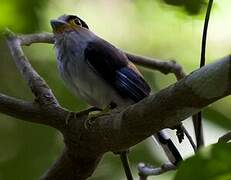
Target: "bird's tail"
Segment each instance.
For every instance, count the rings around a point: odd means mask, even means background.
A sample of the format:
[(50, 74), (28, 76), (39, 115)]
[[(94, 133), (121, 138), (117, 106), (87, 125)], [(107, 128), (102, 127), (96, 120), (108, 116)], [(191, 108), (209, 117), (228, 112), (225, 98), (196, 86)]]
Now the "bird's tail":
[(183, 160), (178, 150), (170, 138), (164, 131), (165, 130), (162, 130), (160, 131), (154, 135), (153, 135), (154, 137), (162, 147), (170, 162), (177, 166), (179, 163), (180, 162)]

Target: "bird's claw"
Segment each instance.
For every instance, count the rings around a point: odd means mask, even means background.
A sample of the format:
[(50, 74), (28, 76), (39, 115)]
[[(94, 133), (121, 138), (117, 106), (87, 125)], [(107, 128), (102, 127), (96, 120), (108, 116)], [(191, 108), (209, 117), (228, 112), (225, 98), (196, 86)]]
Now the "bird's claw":
[(95, 119), (101, 116), (108, 114), (108, 113), (111, 109), (111, 105), (109, 105), (103, 109), (99, 109), (102, 111), (95, 113), (91, 113), (88, 115), (89, 119)]
[(87, 115), (86, 116), (90, 114), (92, 112), (97, 111), (101, 111), (101, 109), (96, 107), (91, 107), (91, 108), (84, 110), (80, 111), (77, 113), (75, 113), (75, 117), (79, 117), (83, 116)]
[(104, 115), (108, 114), (108, 112), (100, 111), (102, 112), (94, 113), (89, 113), (88, 117), (90, 118), (88, 119), (92, 119), (92, 120)]
[(65, 121), (66, 125), (68, 125), (71, 117), (73, 114), (74, 118), (74, 119), (78, 119), (76, 118), (83, 116), (88, 116), (89, 114), (90, 113), (94, 111), (98, 111), (102, 110), (96, 107), (91, 107), (91, 108), (77, 112), (78, 113), (74, 112), (69, 112), (67, 116), (66, 117)]

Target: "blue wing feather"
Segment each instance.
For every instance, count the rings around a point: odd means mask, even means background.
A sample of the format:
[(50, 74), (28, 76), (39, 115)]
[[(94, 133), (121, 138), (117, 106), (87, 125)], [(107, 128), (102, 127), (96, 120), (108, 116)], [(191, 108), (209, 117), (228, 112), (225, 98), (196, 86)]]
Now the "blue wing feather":
[(122, 94), (125, 95), (135, 102), (137, 102), (148, 96), (150, 92), (150, 88), (146, 82), (144, 81), (142, 77), (141, 77), (134, 71), (128, 67), (124, 67), (116, 71), (116, 77), (115, 86), (118, 91)]
[(140, 75), (131, 68), (129, 66), (129, 62), (127, 58), (124, 53), (119, 50), (106, 41), (100, 39), (97, 41), (89, 42), (87, 47), (85, 51), (85, 56), (86, 60), (89, 65), (97, 75), (101, 76), (106, 82), (115, 88), (122, 97), (128, 98), (135, 102), (137, 102), (149, 95), (150, 91), (150, 87)]

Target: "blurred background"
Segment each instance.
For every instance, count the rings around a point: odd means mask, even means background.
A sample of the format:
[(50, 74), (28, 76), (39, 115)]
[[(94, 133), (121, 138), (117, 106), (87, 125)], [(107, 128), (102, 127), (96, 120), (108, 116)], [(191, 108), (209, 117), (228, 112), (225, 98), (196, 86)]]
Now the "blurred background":
[[(86, 21), (92, 31), (103, 38), (126, 51), (163, 60), (173, 59), (182, 65), (185, 71), (189, 73), (198, 68), (199, 64), (203, 21), (208, 1), (204, 0), (92, 0), (29, 0), (0, 0), (0, 31), (7, 27), (18, 33), (52, 32), (48, 21), (63, 14), (75, 14)], [(43, 174), (59, 155), (64, 145), (61, 134), (54, 129), (44, 126), (16, 120), (0, 113), (0, 180), (36, 180)], [(23, 48), (33, 66), (45, 79), (62, 105), (74, 111), (80, 110), (88, 106), (84, 102), (75, 97), (66, 89), (57, 72), (53, 45), (43, 44), (33, 44), (32, 46)], [(231, 46), (231, 21), (230, 0), (216, 0), (214, 4), (210, 20), (207, 49), (207, 63), (211, 63), (217, 59), (230, 54)], [(17, 70), (7, 48), (4, 38), (0, 35), (0, 92), (22, 99), (32, 100), (33, 96)], [(207, 145), (217, 142), (218, 138), (231, 128), (230, 97), (226, 97), (210, 106), (204, 110), (204, 117), (205, 141)], [(142, 161), (157, 166), (166, 160), (159, 147), (154, 144), (150, 138), (131, 149), (130, 158), (134, 175), (137, 179), (137, 164)], [(111, 153), (107, 153), (91, 179), (96, 180), (116, 180), (125, 179), (119, 158)], [(176, 81), (173, 75), (163, 75), (158, 72), (139, 67), (152, 87), (154, 93)], [(189, 157), (194, 153), (186, 139), (180, 146), (175, 138), (175, 143), (179, 145), (180, 150), (185, 158)], [(175, 175), (174, 171), (151, 179), (173, 179)], [(183, 122), (192, 133), (192, 124), (190, 119)], [(168, 131), (174, 136), (175, 131)]]

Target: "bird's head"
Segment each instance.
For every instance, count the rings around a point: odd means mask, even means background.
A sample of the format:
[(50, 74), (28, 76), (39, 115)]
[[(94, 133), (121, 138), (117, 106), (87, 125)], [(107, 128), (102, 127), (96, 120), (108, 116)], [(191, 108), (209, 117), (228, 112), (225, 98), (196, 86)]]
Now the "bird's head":
[(75, 29), (82, 28), (89, 29), (88, 25), (81, 19), (78, 17), (74, 15), (63, 15), (61, 16), (57, 19), (52, 19), (50, 22), (52, 28), (54, 33), (61, 33)]

